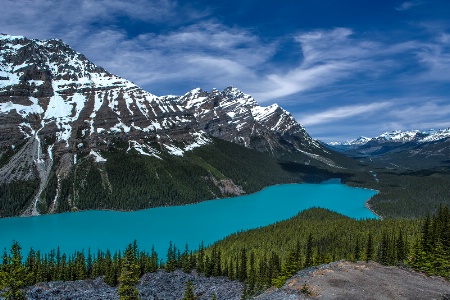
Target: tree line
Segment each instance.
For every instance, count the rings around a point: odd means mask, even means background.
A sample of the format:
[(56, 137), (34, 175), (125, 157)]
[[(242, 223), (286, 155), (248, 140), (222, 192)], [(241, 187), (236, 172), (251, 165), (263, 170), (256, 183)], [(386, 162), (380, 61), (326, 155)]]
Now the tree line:
[[(128, 245), (124, 252), (97, 251), (94, 255), (90, 250), (77, 252), (71, 255), (62, 254), (58, 249), (45, 254), (30, 249), (26, 258), (22, 257), (20, 245), (14, 242), (8, 253), (5, 248), (0, 269), (0, 289), (8, 299), (23, 299), (23, 288), (39, 282), (60, 280), (67, 281), (103, 277), (104, 282), (112, 286), (119, 286), (120, 299), (138, 299), (137, 282), (143, 274), (163, 269), (170, 273), (180, 268), (187, 273), (194, 271), (205, 276), (225, 276), (232, 280), (238, 280), (244, 283), (243, 300), (272, 286), (280, 287), (299, 270), (307, 267), (344, 259), (354, 261), (375, 261), (385, 265), (406, 265), (420, 271), (449, 278), (450, 256), (450, 215), (448, 207), (441, 207), (436, 215), (416, 220), (399, 219), (391, 220), (356, 220), (322, 209), (311, 209), (303, 212), (291, 219), (261, 228), (233, 234), (222, 240), (206, 247), (202, 244), (195, 250), (190, 250), (188, 244), (183, 248), (178, 248), (170, 242), (165, 259), (160, 258), (153, 248), (150, 252), (140, 251), (136, 241)], [(192, 282), (186, 286), (185, 298), (187, 293), (191, 296)]]

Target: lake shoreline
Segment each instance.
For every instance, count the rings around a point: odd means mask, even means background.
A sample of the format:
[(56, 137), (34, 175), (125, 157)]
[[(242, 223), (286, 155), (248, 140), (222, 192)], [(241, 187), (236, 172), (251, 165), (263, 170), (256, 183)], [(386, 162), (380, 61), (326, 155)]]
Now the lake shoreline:
[(369, 203), (369, 201), (372, 199), (370, 199), (365, 203), (365, 207), (368, 209), (381, 220), (383, 220), (383, 217), (376, 212)]
[[(183, 204), (169, 205), (157, 206), (140, 209), (128, 209), (130, 210), (122, 209), (116, 209), (110, 208), (100, 209), (102, 208), (94, 209), (86, 209), (88, 210), (75, 209), (70, 211), (58, 212), (54, 212), (45, 214), (31, 215), (27, 215), (23, 214), (15, 216), (0, 217), (0, 219), (4, 219), (20, 217), (21, 218), (28, 218), (45, 216), (52, 215), (70, 213), (75, 213), (93, 211), (101, 211), (124, 212), (131, 212), (144, 211), (150, 209), (169, 207), (180, 207), (198, 204), (203, 202), (219, 200), (223, 200), (230, 199), (238, 197), (252, 195), (260, 192), (268, 188), (284, 185), (309, 184), (319, 185), (324, 184), (340, 184), (347, 185), (343, 183), (341, 178), (331, 178), (318, 183), (304, 182), (298, 182), (280, 183), (266, 186), (254, 192), (231, 196), (229, 197), (200, 200), (196, 202), (187, 203)], [(363, 189), (372, 190), (367, 188), (361, 188)]]
[(136, 211), (92, 210), (41, 215), (42, 218), (12, 218), (0, 219), (0, 227), (8, 229), (0, 232), (0, 246), (9, 247), (9, 243), (2, 245), (2, 242), (17, 240), (25, 250), (31, 248), (44, 252), (48, 252), (59, 247), (65, 253), (70, 253), (79, 249), (122, 249), (133, 240), (137, 240), (143, 249), (151, 249), (152, 245), (162, 258), (167, 251), (167, 246), (171, 241), (175, 246), (188, 244), (195, 247), (203, 242), (208, 245), (229, 235), (238, 232), (266, 226), (292, 218), (300, 212), (315, 207), (327, 209), (354, 219), (373, 219), (378, 217), (365, 203), (377, 192), (372, 190), (352, 187), (336, 182), (329, 184), (293, 183), (266, 187), (257, 193), (234, 197), (215, 199), (177, 206), (165, 206)]

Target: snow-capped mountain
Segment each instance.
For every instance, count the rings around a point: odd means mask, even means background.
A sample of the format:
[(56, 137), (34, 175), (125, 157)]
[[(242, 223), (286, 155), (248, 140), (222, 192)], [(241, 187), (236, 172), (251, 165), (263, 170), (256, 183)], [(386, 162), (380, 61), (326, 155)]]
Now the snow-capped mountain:
[(398, 130), (384, 133), (376, 137), (372, 138), (361, 137), (355, 140), (352, 140), (341, 143), (337, 142), (328, 144), (329, 148), (351, 155), (360, 157), (363, 156), (368, 156), (372, 157), (379, 156), (384, 160), (389, 161), (406, 161), (412, 165), (417, 165), (417, 163), (412, 163), (407, 159), (408, 157), (412, 160), (425, 160), (429, 161), (428, 165), (430, 165), (431, 160), (436, 161), (433, 165), (440, 166), (447, 158), (446, 154), (450, 149), (448, 145), (450, 142), (450, 128), (445, 129), (422, 131), (417, 130), (405, 131)]
[(391, 142), (400, 143), (413, 142), (422, 143), (436, 141), (448, 138), (450, 137), (450, 128), (445, 129), (441, 129), (437, 130), (432, 129), (427, 131), (421, 131), (417, 130), (405, 131), (398, 130), (384, 133), (379, 136), (371, 138), (365, 137), (360, 137), (356, 139), (343, 142), (333, 142), (327, 143), (331, 146), (361, 146), (366, 144), (370, 142)]
[(267, 107), (259, 106), (253, 98), (230, 86), (222, 91), (214, 90), (207, 92), (197, 88), (181, 96), (157, 96), (143, 90), (131, 82), (112, 74), (91, 62), (85, 57), (60, 40), (34, 40), (19, 36), (0, 35), (0, 184), (7, 184), (20, 180), (40, 179), (39, 190), (29, 211), (36, 215), (41, 192), (46, 189), (49, 176), (55, 172), (58, 183), (69, 174), (82, 158), (90, 157), (97, 163), (103, 163), (108, 159), (101, 153), (106, 153), (118, 143), (127, 145), (125, 150), (162, 160), (162, 152), (182, 157), (186, 152), (211, 143), (213, 137), (232, 142), (277, 156), (287, 153), (302, 153), (310, 158), (330, 164), (320, 156), (330, 153), (306, 133), (305, 129), (295, 121), (291, 114), (275, 104)]

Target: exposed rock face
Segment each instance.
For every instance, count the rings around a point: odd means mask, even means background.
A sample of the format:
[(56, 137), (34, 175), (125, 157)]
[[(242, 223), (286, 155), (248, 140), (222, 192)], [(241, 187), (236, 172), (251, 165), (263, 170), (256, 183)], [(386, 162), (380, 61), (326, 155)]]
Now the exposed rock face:
[[(239, 300), (242, 293), (242, 284), (237, 281), (231, 281), (223, 277), (213, 277), (207, 278), (203, 276), (199, 276), (194, 272), (189, 275), (177, 269), (177, 271), (170, 273), (163, 271), (159, 271), (155, 273), (146, 273), (140, 280), (138, 287), (141, 300), (155, 300), (159, 299), (172, 300), (177, 300), (183, 298), (184, 291), (188, 280), (192, 280), (198, 300), (210, 300), (215, 293), (218, 299), (229, 300)], [(86, 280), (71, 282), (58, 282), (40, 283), (28, 289), (27, 294), (27, 299), (44, 299), (48, 300), (65, 299), (83, 299), (114, 300), (118, 299), (117, 288), (108, 286), (100, 277), (94, 280)]]
[(255, 298), (259, 300), (283, 300), (306, 299), (337, 299), (356, 300), (373, 299), (377, 300), (394, 299), (399, 300), (422, 299), (430, 299), (442, 300), (450, 298), (450, 283), (442, 278), (433, 278), (406, 268), (388, 267), (372, 262), (368, 263), (359, 262), (355, 263), (345, 261), (341, 261), (302, 270), (286, 282), (281, 289), (272, 288)]
[[(141, 89), (133, 83), (112, 74), (94, 64), (60, 40), (33, 40), (18, 36), (0, 35), (0, 185), (20, 180), (40, 179), (40, 185), (33, 202), (26, 210), (26, 214), (37, 214), (42, 191), (48, 186), (47, 182), (52, 171), (56, 172), (58, 185), (76, 164), (80, 157), (91, 156), (98, 164), (106, 161), (102, 154), (108, 152), (114, 143), (121, 142), (130, 151), (134, 150), (143, 155), (160, 158), (162, 152), (180, 156), (186, 152), (211, 142), (211, 137), (216, 137), (277, 156), (287, 153), (302, 153), (317, 161), (325, 162), (320, 156), (328, 152), (308, 135), (302, 126), (295, 121), (291, 114), (275, 104), (268, 107), (260, 107), (253, 98), (232, 87), (227, 88), (223, 91), (214, 90), (210, 92), (195, 89), (182, 96), (156, 96)], [(50, 212), (58, 205), (50, 205)]]
[(194, 116), (200, 128), (212, 136), (240, 144), (244, 146), (276, 155), (279, 152), (285, 151), (292, 152), (298, 151), (299, 149), (309, 151), (321, 150), (321, 146), (307, 134), (304, 128), (296, 122), (292, 115), (276, 104), (266, 107), (262, 107), (250, 96), (233, 87), (229, 87), (222, 91), (214, 90), (209, 93), (197, 88), (175, 100), (188, 112)]

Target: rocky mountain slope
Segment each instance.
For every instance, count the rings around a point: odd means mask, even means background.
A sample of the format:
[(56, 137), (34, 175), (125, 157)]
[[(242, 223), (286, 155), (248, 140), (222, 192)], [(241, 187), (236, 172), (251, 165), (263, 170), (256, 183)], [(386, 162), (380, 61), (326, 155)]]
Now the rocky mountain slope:
[[(197, 88), (181, 96), (156, 96), (143, 90), (131, 82), (112, 74), (91, 62), (85, 57), (60, 40), (33, 40), (18, 36), (0, 35), (0, 182), (3, 191), (0, 195), (0, 216), (22, 213), (28, 215), (89, 207), (80, 202), (89, 202), (84, 195), (93, 188), (91, 179), (96, 178), (101, 184), (98, 188), (110, 194), (121, 194), (111, 181), (120, 170), (111, 171), (115, 166), (108, 166), (108, 159), (124, 162), (127, 155), (139, 155), (142, 163), (152, 164), (145, 172), (157, 178), (161, 177), (156, 165), (167, 165), (168, 161), (175, 160), (177, 164), (182, 164), (194, 149), (213, 144), (213, 137), (266, 153), (276, 158), (286, 158), (317, 166), (338, 166), (332, 159), (335, 155), (310, 137), (302, 126), (295, 121), (291, 114), (275, 104), (267, 107), (259, 106), (253, 98), (232, 87), (222, 91), (214, 90), (207, 92)], [(208, 172), (198, 175), (203, 181), (204, 193), (190, 198), (197, 200), (229, 195), (218, 191), (230, 186), (232, 191), (249, 192), (234, 182), (235, 178), (228, 176), (202, 159), (190, 159), (182, 174), (189, 176), (189, 168), (201, 168)], [(120, 200), (121, 204), (101, 204), (105, 208), (129, 209), (124, 195)], [(152, 206), (183, 203), (172, 198), (168, 203), (139, 203), (140, 208)], [(174, 186), (179, 168), (168, 173)]]

